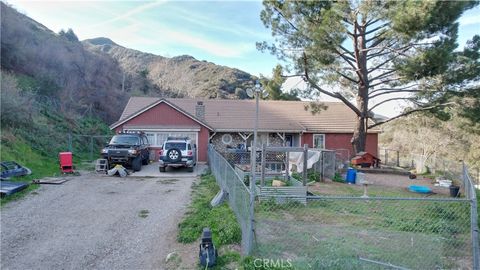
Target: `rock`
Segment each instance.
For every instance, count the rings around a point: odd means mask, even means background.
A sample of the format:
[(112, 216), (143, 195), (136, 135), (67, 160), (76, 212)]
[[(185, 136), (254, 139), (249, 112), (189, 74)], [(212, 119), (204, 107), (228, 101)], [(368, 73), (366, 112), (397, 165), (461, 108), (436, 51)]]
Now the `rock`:
[(172, 252), (168, 254), (165, 260), (165, 262), (168, 262), (172, 260), (177, 259), (175, 258), (179, 255), (175, 252)]
[(283, 182), (279, 180), (273, 180), (272, 183), (272, 187), (279, 187), (287, 185)]

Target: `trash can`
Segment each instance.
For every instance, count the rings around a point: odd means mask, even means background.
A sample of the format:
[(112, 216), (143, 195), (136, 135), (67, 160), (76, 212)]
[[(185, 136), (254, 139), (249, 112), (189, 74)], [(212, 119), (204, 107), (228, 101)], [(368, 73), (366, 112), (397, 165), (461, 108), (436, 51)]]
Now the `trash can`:
[(459, 195), (460, 186), (459, 188), (459, 186), (451, 185), (449, 188), (450, 192), (450, 196), (455, 198), (456, 197), (460, 196)]
[(349, 184), (355, 184), (356, 176), (357, 171), (354, 169), (350, 167), (349, 167), (347, 171), (346, 182)]

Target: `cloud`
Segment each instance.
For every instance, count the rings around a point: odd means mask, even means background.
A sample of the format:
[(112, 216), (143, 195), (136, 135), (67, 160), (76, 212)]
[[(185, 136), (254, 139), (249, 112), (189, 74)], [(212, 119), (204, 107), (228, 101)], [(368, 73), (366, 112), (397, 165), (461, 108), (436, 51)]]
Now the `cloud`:
[(480, 16), (468, 16), (466, 17), (461, 17), (459, 20), (460, 25), (464, 26), (471, 25), (479, 24), (480, 26)]
[(230, 20), (228, 24), (220, 21), (212, 21), (211, 17), (204, 16), (191, 10), (186, 10), (177, 6), (173, 7), (170, 7), (170, 9), (174, 10), (176, 14), (182, 15), (181, 19), (202, 27), (214, 30), (218, 30), (227, 33), (235, 34), (235, 35), (244, 37), (246, 36), (252, 38), (265, 38), (264, 34), (258, 32), (258, 30), (248, 28), (243, 25), (239, 24), (231, 24)]
[(216, 56), (236, 58), (240, 57), (246, 53), (255, 50), (254, 45), (246, 42), (240, 43), (228, 43), (211, 40), (207, 38), (194, 35), (191, 33), (176, 31), (174, 31), (164, 28), (156, 31), (159, 35), (164, 37), (172, 42), (179, 43), (179, 45), (187, 46), (198, 49), (202, 50), (208, 53)]
[(119, 15), (115, 17), (99, 23), (93, 26), (98, 26), (108, 24), (119, 21), (120, 20), (130, 20), (132, 16), (143, 12), (150, 9), (166, 3), (168, 1), (162, 0), (158, 0), (156, 1), (147, 3), (136, 7), (123, 14)]

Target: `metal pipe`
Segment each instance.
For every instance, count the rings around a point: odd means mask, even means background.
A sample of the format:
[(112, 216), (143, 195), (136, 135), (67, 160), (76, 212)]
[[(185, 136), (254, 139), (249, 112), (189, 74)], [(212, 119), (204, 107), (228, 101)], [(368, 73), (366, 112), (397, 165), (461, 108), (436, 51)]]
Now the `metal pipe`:
[(470, 206), (471, 218), (471, 235), (473, 258), (473, 270), (480, 270), (480, 256), (479, 237), (478, 233), (479, 229), (478, 227), (477, 200), (476, 196), (475, 187), (468, 172), (467, 168), (464, 162), (462, 160), (462, 173), (464, 181), (465, 186), (464, 188), (469, 190), (468, 193), (471, 194), (467, 197), (470, 199), (471, 208)]
[(248, 246), (246, 251), (247, 255), (249, 255), (253, 246), (254, 224), (254, 206), (255, 198), (256, 164), (256, 156), (257, 134), (258, 126), (259, 104), (259, 99), (260, 91), (254, 91), (255, 95), (256, 104), (255, 119), (254, 133), (253, 144), (251, 147), (251, 174), (249, 186), (250, 192), (250, 231), (248, 239)]

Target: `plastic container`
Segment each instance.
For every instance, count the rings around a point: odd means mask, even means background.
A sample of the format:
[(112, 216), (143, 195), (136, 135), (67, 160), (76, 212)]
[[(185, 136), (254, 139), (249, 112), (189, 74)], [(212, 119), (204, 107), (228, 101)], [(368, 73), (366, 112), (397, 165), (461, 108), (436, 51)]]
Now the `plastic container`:
[(365, 174), (361, 172), (357, 172), (356, 174), (355, 183), (359, 185), (361, 185), (365, 183)]
[(346, 182), (349, 184), (355, 184), (356, 176), (357, 171), (356, 170), (352, 168), (348, 168), (346, 178)]
[(409, 190), (412, 192), (427, 194), (431, 193), (432, 191), (429, 187), (425, 186), (423, 186), (411, 185), (410, 187), (409, 185)]
[(459, 195), (460, 186), (459, 188), (459, 186), (451, 185), (449, 188), (450, 192), (450, 196), (455, 198), (456, 197), (460, 196)]

